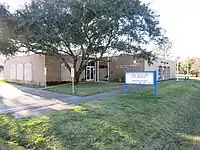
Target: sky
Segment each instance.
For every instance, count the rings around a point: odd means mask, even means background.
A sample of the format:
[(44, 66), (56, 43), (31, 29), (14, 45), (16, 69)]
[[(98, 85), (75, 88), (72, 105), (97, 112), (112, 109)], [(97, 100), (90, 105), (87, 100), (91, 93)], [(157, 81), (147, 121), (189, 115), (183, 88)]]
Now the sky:
[[(174, 42), (173, 49), (172, 49), (174, 57), (180, 56), (182, 58), (180, 59), (185, 59), (189, 57), (200, 57), (200, 24), (200, 0), (147, 0), (142, 0), (146, 2), (151, 2), (151, 6), (160, 16), (160, 21), (161, 27), (162, 27), (167, 30), (167, 36)], [(3, 3), (9, 4), (11, 9), (16, 9), (23, 5), (25, 3), (29, 1), (30, 0), (0, 0), (0, 3), (5, 2)]]

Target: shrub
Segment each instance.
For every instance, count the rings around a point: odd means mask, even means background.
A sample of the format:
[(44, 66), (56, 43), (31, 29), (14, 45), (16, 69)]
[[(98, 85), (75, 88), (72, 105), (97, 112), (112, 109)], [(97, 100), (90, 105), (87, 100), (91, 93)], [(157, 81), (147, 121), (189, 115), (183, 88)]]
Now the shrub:
[(112, 76), (110, 81), (115, 82), (124, 82), (124, 75), (116, 75)]

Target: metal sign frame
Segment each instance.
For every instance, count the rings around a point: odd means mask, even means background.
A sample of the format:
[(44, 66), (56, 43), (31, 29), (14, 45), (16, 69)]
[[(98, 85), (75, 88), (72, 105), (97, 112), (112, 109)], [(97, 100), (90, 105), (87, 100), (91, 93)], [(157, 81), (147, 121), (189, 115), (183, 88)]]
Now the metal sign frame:
[(130, 72), (132, 71), (126, 71), (125, 69), (125, 71), (124, 78), (125, 76), (124, 83), (124, 93), (125, 93), (128, 91), (127, 88), (126, 84), (127, 86), (126, 79), (126, 73), (152, 73), (153, 75), (153, 84), (133, 84), (131, 85), (136, 85), (149, 86), (153, 86), (154, 88), (154, 96), (157, 96), (157, 71), (134, 71)]

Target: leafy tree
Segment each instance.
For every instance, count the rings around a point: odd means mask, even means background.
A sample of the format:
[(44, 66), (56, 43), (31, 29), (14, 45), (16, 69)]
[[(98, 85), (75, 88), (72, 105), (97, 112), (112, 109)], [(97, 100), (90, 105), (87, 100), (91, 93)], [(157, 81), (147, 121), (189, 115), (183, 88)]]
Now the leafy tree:
[(180, 73), (185, 74), (187, 71), (187, 66), (185, 62), (186, 61), (182, 61), (180, 62), (179, 63), (179, 69)]
[[(75, 79), (77, 83), (81, 74), (87, 65), (89, 61), (95, 62), (101, 59), (104, 54), (115, 50), (124, 53), (134, 55), (132, 56), (146, 59), (150, 62), (155, 58), (151, 51), (147, 51), (143, 46), (152, 42), (158, 42), (161, 37), (161, 29), (159, 26), (158, 16), (154, 12), (149, 6), (149, 4), (142, 3), (140, 0), (36, 0), (27, 5), (22, 9), (17, 10), (9, 19), (14, 26), (12, 31), (16, 34), (10, 38), (15, 42), (15, 45), (19, 48), (24, 48), (26, 52), (31, 52), (54, 56), (63, 61), (68, 69), (71, 70), (70, 66), (64, 56), (65, 55), (69, 55), (73, 61), (73, 66), (75, 69)], [(78, 59), (82, 58), (80, 63), (78, 66)]]
[(188, 59), (184, 61), (179, 62), (179, 71), (184, 74), (188, 73), (187, 72), (187, 68), (188, 66), (188, 70), (190, 74), (195, 75), (197, 76), (198, 74), (198, 63), (200, 59), (198, 58), (191, 58), (193, 59)]
[(14, 28), (12, 21), (11, 16), (12, 18), (12, 14), (8, 11), (8, 6), (2, 5), (0, 3), (0, 53), (7, 55), (14, 54), (17, 50), (17, 46), (16, 48), (15, 43), (13, 39), (15, 37), (13, 37), (14, 35), (12, 31), (13, 31), (13, 26)]
[(191, 58), (193, 59), (189, 59), (188, 64), (189, 71), (190, 71), (192, 66), (194, 63), (196, 59), (199, 59), (197, 58)]
[(157, 46), (156, 47), (156, 53), (157, 55), (166, 59), (170, 57), (172, 53), (171, 48), (172, 50), (173, 44), (173, 42), (168, 39), (170, 38), (166, 37), (163, 37), (159, 42)]
[(199, 58), (197, 59), (192, 59), (192, 64), (190, 70), (190, 72), (191, 74), (196, 76), (197, 78), (199, 76), (200, 72), (200, 59)]

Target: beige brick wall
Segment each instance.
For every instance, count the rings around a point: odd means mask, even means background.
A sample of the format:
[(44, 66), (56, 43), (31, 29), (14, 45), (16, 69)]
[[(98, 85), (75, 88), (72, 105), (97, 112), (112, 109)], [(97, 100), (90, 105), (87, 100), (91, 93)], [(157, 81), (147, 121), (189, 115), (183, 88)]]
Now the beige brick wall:
[[(24, 56), (12, 58), (6, 61), (5, 66), (5, 71), (4, 75), (6, 80), (16, 82), (27, 83), (32, 84), (36, 84), (45, 85), (45, 81), (61, 81), (61, 76), (65, 78), (62, 81), (71, 81), (71, 77), (70, 73), (67, 68), (65, 68), (65, 72), (61, 71), (61, 65), (63, 62), (55, 57), (51, 56), (47, 56), (43, 55), (33, 54), (34, 55)], [(25, 81), (24, 72), (24, 70), (22, 74), (23, 74), (23, 80), (19, 80), (15, 79), (16, 80), (11, 79), (11, 69), (12, 65), (15, 65), (17, 70), (17, 65), (20, 64), (25, 65), (25, 63), (31, 63), (32, 65), (32, 81)], [(65, 56), (65, 59), (70, 62), (72, 62), (72, 61), (71, 57), (67, 56)], [(80, 79), (85, 78), (85, 71), (82, 72)], [(81, 56), (78, 60), (77, 67), (78, 68), (79, 67), (81, 60)], [(47, 74), (45, 79), (44, 71), (46, 66), (47, 70)], [(60, 73), (62, 72), (63, 74)], [(16, 72), (17, 75), (17, 71)]]
[(47, 69), (47, 77), (46, 75), (47, 82), (50, 81), (61, 81), (61, 61), (55, 57), (51, 56), (45, 56), (45, 66)]
[[(44, 69), (45, 65), (45, 59), (44, 55), (40, 55), (36, 54), (34, 55), (24, 56), (12, 58), (6, 61), (5, 63), (4, 78), (9, 81), (18, 82), (26, 83), (25, 82), (32, 84), (37, 84), (44, 85), (45, 81)], [(11, 79), (11, 69), (12, 65), (15, 65), (17, 69), (17, 66), (18, 64), (22, 64), (24, 69), (25, 62), (26, 63), (31, 63), (32, 65), (32, 81), (25, 81), (24, 72), (24, 70), (22, 74), (23, 74), (23, 80), (20, 81), (16, 79), (14, 80)], [(17, 74), (17, 71), (16, 72)]]
[(112, 57), (110, 64), (110, 80), (111, 80), (117, 76), (122, 76), (123, 78), (124, 74), (124, 67), (123, 67), (124, 65), (127, 69), (127, 71), (140, 71), (144, 70), (144, 61), (142, 60), (134, 60), (132, 56), (124, 55), (126, 56), (120, 56)]
[[(71, 81), (71, 78), (70, 71), (64, 66), (61, 67), (61, 64), (65, 63), (61, 60), (55, 57), (51, 56), (45, 56), (45, 65), (47, 69), (47, 81)], [(64, 56), (67, 61), (68, 61), (71, 65), (73, 61), (71, 57), (69, 56)], [(81, 60), (81, 57), (79, 57), (77, 64), (77, 69), (79, 68)], [(84, 70), (80, 77), (80, 81), (83, 78), (85, 78), (85, 72)]]
[[(158, 68), (159, 66), (163, 66), (170, 67), (170, 78), (175, 78), (176, 74), (176, 62), (160, 58), (159, 58), (155, 61), (154, 61), (152, 65), (150, 65), (146, 62), (148, 61), (145, 61), (145, 71), (157, 71), (157, 78), (158, 76)], [(164, 62), (166, 62), (169, 64), (164, 64)]]

